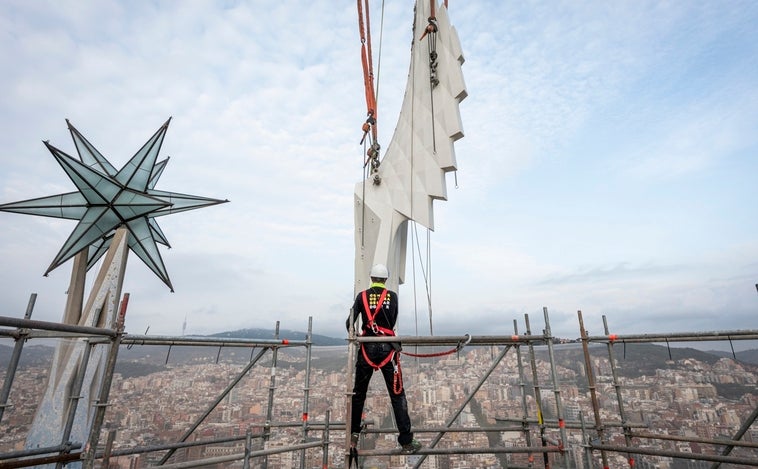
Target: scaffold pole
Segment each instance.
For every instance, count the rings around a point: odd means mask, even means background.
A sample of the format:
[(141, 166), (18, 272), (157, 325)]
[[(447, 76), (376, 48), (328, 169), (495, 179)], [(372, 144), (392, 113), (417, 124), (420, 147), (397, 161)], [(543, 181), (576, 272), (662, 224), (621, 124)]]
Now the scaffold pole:
[[(587, 378), (595, 424), (595, 430), (601, 442), (606, 442), (600, 414), (600, 408), (598, 400), (594, 375), (589, 349), (587, 337), (587, 332), (585, 328), (581, 310), (577, 312), (582, 342), (582, 346), (585, 363), (585, 374)], [(601, 450), (601, 457), (603, 469), (609, 469), (607, 454)]]
[[(8, 405), (8, 401), (12, 385), (14, 380), (18, 365), (28, 333), (27, 329), (19, 327), (17, 331), (17, 337), (15, 340), (14, 348), (7, 369), (2, 389), (0, 392), (0, 422), (1, 424), (5, 409)], [(36, 301), (37, 293), (31, 293), (24, 317), (26, 321), (30, 320)]]

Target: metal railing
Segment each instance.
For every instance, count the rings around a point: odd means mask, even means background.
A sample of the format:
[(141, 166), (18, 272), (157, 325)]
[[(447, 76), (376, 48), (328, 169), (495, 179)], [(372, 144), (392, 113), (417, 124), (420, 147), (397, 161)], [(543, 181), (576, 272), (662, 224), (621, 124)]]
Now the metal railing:
[[(95, 419), (88, 442), (71, 442), (62, 434), (62, 445), (0, 453), (0, 469), (56, 463), (60, 466), (73, 461), (81, 461), (84, 467), (107, 466), (111, 458), (155, 453), (163, 454), (157, 465), (169, 468), (194, 467), (240, 461), (248, 468), (252, 459), (267, 467), (269, 456), (285, 452), (300, 452), (299, 467), (306, 467), (306, 450), (321, 448), (324, 468), (329, 466), (329, 445), (344, 448), (344, 464), (348, 464), (349, 435), (345, 422), (331, 422), (328, 410), (323, 421), (314, 421), (309, 415), (311, 379), (312, 318), (308, 323), (306, 340), (279, 339), (279, 322), (273, 339), (254, 339), (133, 335), (124, 333), (120, 327), (108, 329), (30, 320), (37, 295), (32, 295), (23, 319), (0, 316), (0, 337), (12, 338), (15, 342), (0, 396), (0, 426), (8, 402), (25, 343), (31, 339), (80, 338), (91, 344), (109, 344), (112, 351), (98, 402), (103, 412)], [(634, 455), (641, 455), (711, 462), (715, 468), (724, 463), (758, 467), (758, 457), (731, 456), (733, 448), (758, 449), (758, 444), (743, 439), (758, 416), (758, 408), (745, 418), (739, 429), (730, 440), (658, 434), (636, 431), (646, 425), (630, 422), (622, 395), (623, 386), (616, 363), (614, 346), (638, 343), (666, 343), (704, 341), (758, 340), (758, 330), (626, 335), (610, 334), (603, 316), (605, 335), (589, 336), (585, 330), (581, 310), (578, 315), (585, 374), (590, 397), (592, 424), (566, 418), (547, 308), (543, 312), (545, 327), (542, 334), (532, 334), (528, 315), (524, 315), (526, 334), (519, 334), (516, 320), (512, 335), (361, 337), (351, 330), (348, 340), (348, 360), (345, 380), (346, 422), (350, 421), (349, 409), (352, 395), (353, 365), (360, 344), (370, 342), (397, 342), (407, 346), (432, 347), (503, 347), (478, 379), (470, 382), (465, 396), (447, 418), (444, 425), (413, 428), (417, 434), (432, 434), (426, 447), (419, 451), (413, 467), (419, 468), (429, 456), (485, 454), (524, 454), (528, 456), (526, 467), (540, 467), (535, 456), (541, 456), (543, 467), (594, 467), (594, 453), (599, 453), (601, 467), (608, 467), (608, 454), (615, 453), (625, 454), (631, 468), (635, 465)], [(262, 348), (235, 376), (175, 443), (113, 449), (113, 430), (104, 446), (99, 441), (108, 404), (108, 393), (119, 347), (143, 345), (175, 346)], [(263, 431), (254, 434), (250, 428), (245, 436), (188, 441), (201, 424), (269, 351), (272, 357)], [(497, 420), (513, 424), (464, 427), (456, 424), (458, 417), (509, 353), (516, 353), (522, 416)], [(301, 422), (275, 422), (273, 408), (277, 382), (277, 351), (289, 347), (305, 347), (306, 353)], [(591, 344), (606, 346), (611, 373), (610, 379), (616, 394), (617, 421), (605, 419), (597, 395), (596, 375), (593, 368)], [(446, 434), (519, 432), (523, 438), (523, 445), (510, 447), (440, 447)], [(184, 462), (171, 461), (177, 449), (244, 441), (244, 452)], [(717, 454), (694, 453), (651, 448), (648, 442), (658, 440), (713, 445)], [(273, 428), (301, 428), (301, 443), (276, 446)], [(548, 383), (540, 383), (535, 350), (538, 346), (546, 348), (549, 366)], [(365, 457), (398, 455), (398, 450), (360, 448), (359, 453)], [(551, 413), (557, 418), (545, 418), (543, 391), (552, 392)], [(620, 429), (624, 445), (609, 444), (610, 429)], [(391, 428), (368, 428), (366, 434), (396, 432)], [(569, 438), (569, 432), (581, 433), (581, 444)], [(527, 348), (528, 360), (522, 360), (521, 347)], [(345, 437), (329, 441), (334, 431)], [(258, 441), (269, 448), (255, 448), (252, 441)], [(319, 439), (309, 437), (310, 432), (322, 432)], [(527, 394), (534, 397), (533, 406), (527, 403)]]

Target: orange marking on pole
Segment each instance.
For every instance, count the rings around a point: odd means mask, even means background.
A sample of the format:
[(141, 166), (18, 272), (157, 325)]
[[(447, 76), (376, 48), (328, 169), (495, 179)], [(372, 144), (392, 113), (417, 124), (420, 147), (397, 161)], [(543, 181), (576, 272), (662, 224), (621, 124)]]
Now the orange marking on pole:
[(563, 428), (565, 427), (565, 423), (563, 419), (559, 419), (559, 428)]
[(611, 342), (613, 342), (618, 339), (616, 338), (618, 337), (617, 334), (610, 334), (608, 337)]
[(511, 338), (513, 341), (517, 341), (519, 340), (519, 336), (517, 335), (512, 335)]
[(289, 344), (289, 340), (285, 339), (283, 339), (282, 342), (283, 345), (287, 345)]

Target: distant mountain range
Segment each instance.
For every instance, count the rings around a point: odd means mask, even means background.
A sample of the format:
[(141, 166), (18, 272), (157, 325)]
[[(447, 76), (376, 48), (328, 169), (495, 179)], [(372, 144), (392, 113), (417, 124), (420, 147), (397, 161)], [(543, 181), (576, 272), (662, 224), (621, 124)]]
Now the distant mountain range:
[[(207, 337), (235, 338), (250, 339), (273, 339), (275, 331), (271, 329), (250, 328), (213, 334)], [(335, 338), (317, 334), (312, 334), (312, 343), (316, 346), (324, 346), (347, 345), (346, 338)], [(305, 340), (308, 333), (283, 329), (280, 329), (279, 338), (283, 339), (300, 340)]]
[[(693, 358), (707, 363), (711, 363), (720, 358), (735, 358), (741, 362), (758, 365), (758, 349), (753, 349), (737, 352), (733, 355), (729, 352), (712, 350), (704, 351), (692, 348), (668, 347), (652, 344), (652, 347), (646, 347), (642, 344), (631, 344), (627, 347), (628, 351), (627, 359), (645, 362), (645, 358), (652, 359), (661, 359), (671, 353), (671, 359)], [(255, 339), (274, 339), (274, 329), (249, 328), (213, 334), (207, 337), (213, 337)], [(338, 346), (347, 344), (346, 338), (336, 338), (313, 333), (312, 340), (314, 346)], [(280, 329), (279, 338), (286, 339), (305, 340), (306, 332)], [(618, 359), (624, 359), (623, 355), (618, 355)], [(619, 348), (621, 344), (617, 344), (615, 348)], [(618, 349), (622, 354), (624, 350)]]
[[(712, 363), (721, 358), (735, 358), (741, 362), (758, 365), (758, 349), (753, 349), (737, 352), (733, 355), (729, 352), (712, 350), (706, 351), (691, 348), (669, 347), (652, 344), (649, 348), (643, 344), (628, 345), (625, 354), (621, 344), (616, 344), (617, 354), (616, 358), (621, 360), (625, 359), (643, 364), (648, 361), (655, 362), (666, 359), (670, 355), (673, 360), (688, 358), (693, 358), (706, 363)], [(208, 337), (240, 338), (249, 339), (273, 339), (275, 330), (271, 329), (249, 328), (213, 334)], [(314, 346), (332, 346), (347, 345), (346, 338), (335, 338), (323, 335), (313, 334), (312, 341)], [(288, 339), (304, 340), (306, 336), (305, 332), (280, 329), (279, 338)]]
[[(758, 349), (752, 349), (734, 353), (738, 361), (744, 362), (758, 365)], [(722, 351), (709, 351), (707, 352), (719, 356), (719, 357), (734, 358), (733, 353)]]

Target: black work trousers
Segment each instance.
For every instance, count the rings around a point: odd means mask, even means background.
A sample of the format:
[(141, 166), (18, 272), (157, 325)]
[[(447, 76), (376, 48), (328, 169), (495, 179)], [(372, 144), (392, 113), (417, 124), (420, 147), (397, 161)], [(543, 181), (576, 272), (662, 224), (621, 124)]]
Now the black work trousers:
[[(397, 442), (401, 445), (408, 444), (413, 440), (413, 436), (404, 388), (399, 394), (395, 394), (393, 387), (394, 377), (394, 360), (390, 360), (381, 370), (390, 399), (399, 433)], [(361, 429), (361, 422), (367, 391), (374, 369), (365, 359), (361, 350), (359, 350), (356, 364), (351, 413), (351, 433), (359, 433)], [(363, 343), (366, 353), (371, 361), (375, 364), (380, 364), (392, 350), (392, 345), (388, 343)]]

